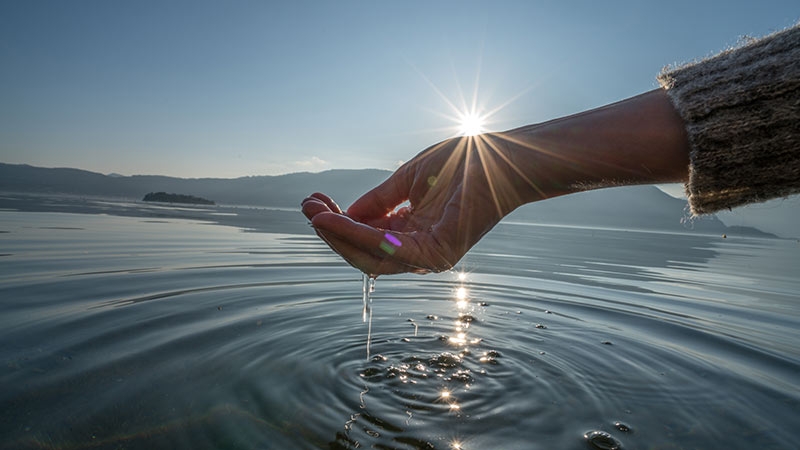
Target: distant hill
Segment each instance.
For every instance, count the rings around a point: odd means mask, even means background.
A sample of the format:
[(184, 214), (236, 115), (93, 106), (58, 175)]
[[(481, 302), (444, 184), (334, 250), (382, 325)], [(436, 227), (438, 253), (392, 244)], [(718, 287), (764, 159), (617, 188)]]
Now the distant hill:
[(146, 202), (176, 203), (187, 204), (210, 205), (215, 205), (214, 201), (190, 195), (161, 192), (153, 192), (145, 195), (142, 200)]
[[(686, 201), (672, 197), (655, 187), (646, 185), (609, 188), (583, 192), (529, 204), (514, 212), (508, 219), (532, 223), (551, 224), (590, 224), (594, 226), (637, 229), (654, 229), (667, 231), (694, 230), (699, 232), (721, 234), (727, 232), (728, 228), (713, 215), (691, 218)], [(743, 227), (734, 234), (762, 234), (757, 230)]]
[[(356, 170), (333, 170), (317, 173), (298, 173), (276, 176), (256, 176), (231, 179), (188, 179), (159, 176), (110, 176), (82, 170), (65, 168), (44, 168), (0, 163), (0, 191), (12, 192), (126, 198), (137, 201), (150, 191), (186, 192), (196, 196), (213, 199), (219, 204), (298, 208), (303, 198), (316, 191), (328, 193), (345, 208), (365, 192), (387, 178), (392, 172), (372, 169)], [(689, 220), (686, 201), (674, 198), (652, 186), (633, 186), (590, 191), (546, 200), (527, 205), (512, 213), (506, 220), (545, 224), (563, 224), (630, 229), (646, 229), (736, 235), (772, 236), (750, 227), (727, 227), (713, 215)]]
[(202, 178), (191, 179), (146, 175), (125, 176), (107, 175), (72, 168), (43, 168), (26, 165), (16, 165), (0, 163), (0, 191), (31, 193), (58, 193), (89, 196), (115, 197), (136, 200), (151, 192), (186, 192), (199, 197), (214, 199), (218, 204), (283, 207), (298, 207), (303, 198), (316, 191), (325, 191), (344, 205), (351, 203), (367, 189), (378, 184), (387, 178), (391, 172), (380, 170), (334, 170), (318, 173), (298, 173), (275, 176), (255, 176), (230, 179)]

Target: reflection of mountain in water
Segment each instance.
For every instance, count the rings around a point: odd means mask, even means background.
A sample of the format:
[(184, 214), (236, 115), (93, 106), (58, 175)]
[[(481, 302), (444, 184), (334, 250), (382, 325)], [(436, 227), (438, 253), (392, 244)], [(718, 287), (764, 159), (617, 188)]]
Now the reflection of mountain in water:
[[(334, 170), (318, 173), (299, 173), (277, 176), (257, 176), (232, 179), (187, 179), (158, 176), (110, 176), (74, 169), (50, 169), (0, 163), (0, 191), (21, 193), (66, 194), (81, 196), (109, 197), (135, 200), (152, 191), (176, 192), (190, 192), (196, 196), (214, 199), (218, 204), (260, 206), (297, 209), (302, 198), (315, 191), (328, 193), (344, 207), (389, 176), (389, 171), (368, 169), (362, 170)], [(690, 219), (685, 200), (674, 199), (653, 186), (636, 186), (590, 191), (534, 203), (521, 208), (504, 221), (544, 224), (559, 224), (626, 229), (641, 229), (736, 235), (766, 235), (757, 230), (745, 227), (728, 228), (714, 216)]]

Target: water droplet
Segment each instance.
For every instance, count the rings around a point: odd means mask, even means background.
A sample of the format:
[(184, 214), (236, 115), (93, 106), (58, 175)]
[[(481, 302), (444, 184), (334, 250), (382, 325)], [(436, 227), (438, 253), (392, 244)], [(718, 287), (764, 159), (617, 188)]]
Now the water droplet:
[(365, 369), (361, 372), (361, 376), (365, 378), (371, 378), (376, 376), (382, 373), (381, 369), (372, 367), (370, 368)]
[(603, 450), (618, 450), (622, 449), (622, 444), (610, 434), (604, 431), (594, 430), (585, 433), (584, 437), (588, 442), (592, 448)]
[(375, 278), (371, 277), (366, 274), (362, 274), (362, 294), (363, 304), (362, 321), (367, 322), (368, 318), (367, 345), (367, 358), (371, 357), (370, 356), (371, 327), (372, 321), (372, 294), (375, 288)]
[(429, 360), (429, 364), (431, 367), (444, 368), (450, 368), (455, 367), (461, 364), (461, 358), (454, 354), (446, 352), (439, 355), (435, 356)]
[(483, 354), (479, 360), (480, 362), (485, 363), (494, 364), (498, 364), (497, 359), (501, 356), (500, 353), (494, 350), (490, 350), (483, 353)]
[(444, 378), (446, 382), (447, 381), (454, 381), (461, 382), (467, 384), (471, 383), (473, 381), (470, 370), (466, 369), (462, 369), (457, 371), (449, 376)]
[(619, 431), (626, 432), (630, 432), (632, 431), (630, 427), (626, 424), (622, 422), (618, 421), (616, 421), (615, 423), (614, 421), (614, 425)]

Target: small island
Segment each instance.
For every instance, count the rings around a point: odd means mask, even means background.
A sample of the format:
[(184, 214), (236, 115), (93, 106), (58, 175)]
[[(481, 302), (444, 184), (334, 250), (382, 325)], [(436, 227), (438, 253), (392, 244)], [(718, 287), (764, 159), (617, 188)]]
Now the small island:
[(148, 202), (176, 203), (189, 204), (211, 205), (215, 205), (215, 202), (207, 199), (190, 195), (178, 194), (162, 192), (152, 192), (144, 195), (143, 201)]

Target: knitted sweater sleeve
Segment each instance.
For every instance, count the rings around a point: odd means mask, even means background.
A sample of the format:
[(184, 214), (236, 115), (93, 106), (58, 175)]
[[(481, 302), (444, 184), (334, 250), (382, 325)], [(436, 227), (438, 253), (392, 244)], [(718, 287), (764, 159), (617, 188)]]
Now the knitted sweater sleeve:
[(689, 181), (685, 187), (693, 214), (703, 214), (748, 203), (800, 193), (800, 24), (790, 28), (693, 64), (663, 71), (657, 78), (685, 122), (691, 148)]

